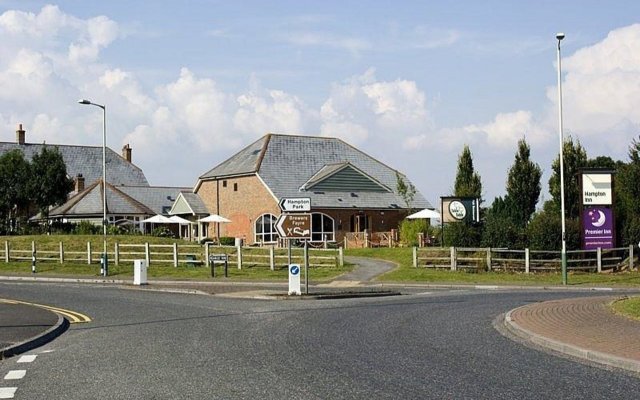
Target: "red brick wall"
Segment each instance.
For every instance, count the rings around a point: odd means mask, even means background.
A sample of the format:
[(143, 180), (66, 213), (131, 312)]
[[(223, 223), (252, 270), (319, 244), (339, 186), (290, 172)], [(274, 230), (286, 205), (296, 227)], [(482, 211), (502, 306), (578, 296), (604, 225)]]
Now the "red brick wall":
[[(221, 224), (221, 236), (227, 236), (243, 238), (246, 244), (254, 243), (254, 231), (253, 226), (256, 219), (267, 212), (279, 216), (280, 210), (277, 202), (258, 177), (254, 175), (245, 177), (221, 179), (218, 183), (214, 180), (203, 182), (197, 192), (211, 213), (215, 213), (230, 219), (232, 223)], [(218, 188), (220, 192), (219, 199), (219, 209), (217, 208), (218, 200), (216, 196)], [(226, 187), (223, 185), (226, 180)]]

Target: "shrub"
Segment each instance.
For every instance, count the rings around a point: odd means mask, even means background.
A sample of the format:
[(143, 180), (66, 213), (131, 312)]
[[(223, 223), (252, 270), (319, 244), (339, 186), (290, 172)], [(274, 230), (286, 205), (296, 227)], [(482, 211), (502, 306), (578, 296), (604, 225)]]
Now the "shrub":
[(411, 247), (418, 246), (418, 234), (423, 232), (425, 236), (430, 235), (430, 227), (425, 219), (406, 220), (406, 219), (401, 222), (399, 229), (400, 229), (400, 241), (405, 245)]
[(165, 227), (155, 227), (151, 233), (152, 236), (159, 237), (173, 238), (174, 236), (173, 232), (167, 228)]
[(101, 233), (101, 226), (92, 223), (88, 221), (81, 221), (80, 223), (76, 224), (72, 232), (73, 234), (82, 235), (95, 235)]
[(220, 237), (220, 245), (227, 246), (231, 246), (235, 245), (235, 238), (233, 237)]

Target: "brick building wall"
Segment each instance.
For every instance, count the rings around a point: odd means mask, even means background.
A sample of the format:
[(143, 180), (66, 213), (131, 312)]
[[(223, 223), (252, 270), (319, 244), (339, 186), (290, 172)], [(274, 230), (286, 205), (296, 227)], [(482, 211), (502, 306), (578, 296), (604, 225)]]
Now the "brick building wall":
[[(212, 212), (230, 219), (232, 223), (220, 224), (221, 231), (220, 236), (243, 238), (246, 244), (254, 243), (254, 223), (261, 215), (269, 213), (277, 216), (281, 213), (277, 202), (258, 177), (254, 175), (249, 176), (207, 181), (203, 181), (197, 191), (208, 209)], [(218, 189), (220, 192), (218, 198)]]

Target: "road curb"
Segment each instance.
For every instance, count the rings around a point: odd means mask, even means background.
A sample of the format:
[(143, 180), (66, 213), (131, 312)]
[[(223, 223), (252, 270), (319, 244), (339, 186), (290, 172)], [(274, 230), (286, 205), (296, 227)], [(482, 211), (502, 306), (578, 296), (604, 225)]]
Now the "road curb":
[(640, 373), (640, 361), (620, 357), (609, 354), (596, 351), (555, 340), (536, 333), (522, 327), (512, 320), (511, 314), (517, 310), (526, 307), (526, 305), (509, 311), (504, 316), (504, 326), (508, 332), (521, 339), (534, 344), (553, 351), (580, 359), (611, 367), (619, 368), (636, 373)]
[(56, 324), (39, 335), (30, 338), (24, 341), (0, 350), (0, 360), (24, 353), (38, 347), (50, 342), (59, 336), (67, 330), (69, 326), (69, 321), (60, 315), (55, 314), (59, 317)]

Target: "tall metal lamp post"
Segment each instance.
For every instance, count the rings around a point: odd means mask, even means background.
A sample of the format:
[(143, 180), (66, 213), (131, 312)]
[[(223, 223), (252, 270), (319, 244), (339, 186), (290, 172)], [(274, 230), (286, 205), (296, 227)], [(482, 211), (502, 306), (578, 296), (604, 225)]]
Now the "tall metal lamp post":
[(102, 222), (103, 228), (103, 248), (101, 273), (104, 277), (108, 276), (108, 267), (107, 244), (107, 210), (106, 167), (106, 106), (98, 104), (85, 99), (78, 100), (78, 104), (97, 106), (103, 110), (103, 147), (102, 151), (103, 187), (103, 218)]
[(562, 92), (561, 75), (561, 42), (565, 37), (565, 33), (557, 33), (556, 38), (558, 42), (557, 47), (557, 67), (558, 89), (558, 103), (559, 125), (559, 152), (560, 174), (561, 216), (562, 244), (561, 257), (562, 284), (567, 286), (567, 264), (566, 241), (565, 211), (564, 188), (564, 173), (563, 150), (564, 143), (563, 134)]

